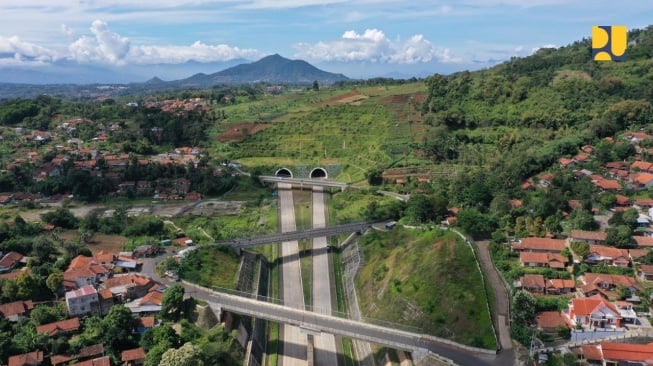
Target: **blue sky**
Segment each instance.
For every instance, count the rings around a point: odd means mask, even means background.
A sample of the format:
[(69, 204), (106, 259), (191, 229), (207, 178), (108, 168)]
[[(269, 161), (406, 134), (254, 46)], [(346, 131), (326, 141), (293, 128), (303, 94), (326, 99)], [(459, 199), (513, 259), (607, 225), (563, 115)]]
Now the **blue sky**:
[(399, 76), (424, 75), (487, 67), (514, 56), (527, 56), (540, 47), (561, 46), (590, 35), (591, 25), (625, 24), (630, 28), (646, 27), (653, 19), (653, 2), (640, 0), (609, 1), (541, 0), (435, 0), (431, 1), (371, 0), (348, 1), (340, 0), (70, 0), (56, 2), (51, 0), (2, 0), (0, 4), (0, 69), (47, 71), (57, 64), (65, 63), (66, 68), (96, 66), (124, 72), (156, 64), (159, 71), (164, 73), (167, 66), (174, 67), (192, 61), (212, 67), (221, 63), (242, 59), (253, 60), (274, 53), (290, 58), (300, 58), (328, 71), (341, 72), (350, 77)]

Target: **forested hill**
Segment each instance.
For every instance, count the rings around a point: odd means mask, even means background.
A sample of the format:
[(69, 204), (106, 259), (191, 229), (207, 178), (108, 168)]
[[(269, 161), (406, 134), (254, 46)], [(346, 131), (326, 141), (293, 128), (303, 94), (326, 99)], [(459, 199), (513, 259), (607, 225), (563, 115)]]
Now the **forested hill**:
[[(516, 58), (487, 70), (459, 73), (449, 76), (434, 75), (428, 79), (429, 96), (424, 106), (434, 124), (444, 124), (451, 128), (498, 125), (557, 128), (565, 126), (586, 126), (603, 135), (610, 134), (623, 127), (620, 123), (641, 121), (633, 118), (641, 115), (636, 112), (653, 99), (653, 25), (645, 30), (636, 30), (629, 33), (629, 44), (626, 62), (596, 62), (591, 60), (590, 40), (586, 39), (558, 49), (541, 49), (531, 56), (524, 58)], [(629, 121), (615, 120), (609, 116), (622, 109), (629, 109), (633, 115), (628, 117)]]
[(576, 154), (582, 144), (596, 144), (602, 138), (630, 128), (651, 129), (647, 124), (653, 120), (651, 104), (653, 99), (653, 25), (645, 29), (630, 31), (626, 62), (592, 62), (590, 40), (586, 39), (558, 49), (541, 49), (530, 57), (516, 58), (489, 69), (473, 72), (462, 72), (448, 76), (434, 75), (427, 79), (428, 95), (423, 105), (424, 119), (433, 129), (428, 139), (420, 145), (433, 160), (482, 165), (495, 182), (507, 189), (518, 187), (523, 180), (552, 166), (560, 156)]

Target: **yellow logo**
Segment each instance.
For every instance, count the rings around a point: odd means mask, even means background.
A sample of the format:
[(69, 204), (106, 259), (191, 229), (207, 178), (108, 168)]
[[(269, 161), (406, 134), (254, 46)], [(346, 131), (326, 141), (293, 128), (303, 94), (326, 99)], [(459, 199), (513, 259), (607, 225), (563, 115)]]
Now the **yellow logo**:
[(617, 26), (592, 26), (592, 59), (595, 61), (625, 61), (626, 57), (627, 37), (627, 27), (621, 25)]

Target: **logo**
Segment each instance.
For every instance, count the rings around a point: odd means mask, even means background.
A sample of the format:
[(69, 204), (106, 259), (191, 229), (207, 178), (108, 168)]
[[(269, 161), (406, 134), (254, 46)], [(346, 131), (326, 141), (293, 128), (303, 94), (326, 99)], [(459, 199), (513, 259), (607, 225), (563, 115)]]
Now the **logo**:
[(627, 37), (627, 27), (621, 25), (617, 26), (592, 26), (592, 59), (595, 61), (625, 61), (626, 57)]

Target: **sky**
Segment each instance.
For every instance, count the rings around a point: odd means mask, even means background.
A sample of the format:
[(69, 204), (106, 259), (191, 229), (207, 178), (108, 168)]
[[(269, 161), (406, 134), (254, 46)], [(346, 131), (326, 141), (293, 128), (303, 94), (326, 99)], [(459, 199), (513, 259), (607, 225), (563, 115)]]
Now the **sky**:
[(326, 71), (339, 72), (353, 78), (365, 78), (381, 76), (410, 77), (477, 69), (492, 66), (513, 56), (528, 56), (541, 47), (559, 47), (590, 36), (592, 25), (626, 25), (629, 29), (647, 27), (653, 20), (653, 1), (643, 0), (405, 0), (70, 0), (0, 0), (0, 82), (14, 73), (31, 73), (36, 76), (56, 72), (74, 74), (76, 70), (107, 75), (123, 74), (123, 79), (135, 78), (143, 81), (155, 76), (167, 79), (189, 76), (198, 70), (215, 73), (220, 66), (254, 60), (276, 53), (288, 58), (305, 60)]

